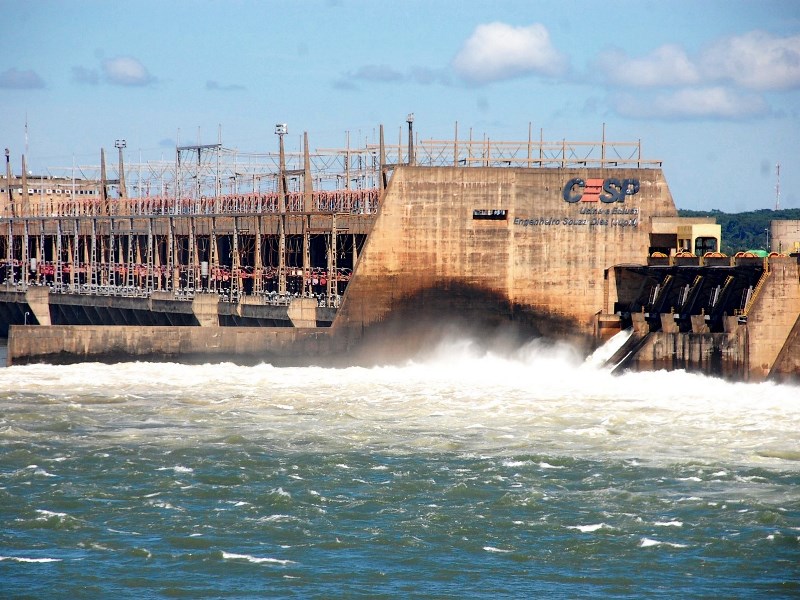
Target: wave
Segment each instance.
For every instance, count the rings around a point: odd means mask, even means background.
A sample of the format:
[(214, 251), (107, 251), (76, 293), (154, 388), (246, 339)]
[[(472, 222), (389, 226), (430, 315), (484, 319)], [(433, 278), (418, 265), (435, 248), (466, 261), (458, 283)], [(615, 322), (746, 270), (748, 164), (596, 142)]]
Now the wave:
[[(534, 461), (541, 469), (559, 468), (558, 456), (612, 456), (628, 460), (707, 461), (729, 460), (736, 464), (800, 469), (796, 447), (796, 431), (800, 430), (800, 395), (796, 386), (767, 383), (737, 383), (681, 371), (632, 372), (616, 375), (588, 361), (567, 344), (548, 344), (538, 339), (508, 352), (490, 351), (474, 340), (453, 338), (408, 361), (371, 367), (278, 367), (268, 364), (243, 366), (227, 363), (196, 365), (136, 362), (111, 365), (88, 363), (61, 366), (41, 365), (14, 366), (0, 370), (0, 402), (20, 413), (34, 411), (35, 418), (0, 420), (0, 435), (4, 440), (17, 434), (3, 429), (15, 422), (43, 422), (36, 435), (68, 437), (71, 431), (63, 423), (78, 424), (81, 430), (102, 432), (104, 437), (142, 443), (179, 443), (191, 436), (235, 446), (270, 438), (285, 446), (326, 452), (371, 447), (410, 452), (502, 452), (510, 457), (539, 455)], [(166, 467), (183, 476), (191, 475), (190, 467), (177, 461)], [(106, 397), (117, 398), (118, 403), (88, 402)], [(693, 472), (683, 476), (709, 478)], [(339, 458), (340, 470), (348, 464)]]
[(645, 537), (640, 540), (639, 546), (643, 548), (659, 546), (666, 546), (674, 548), (687, 548), (689, 545), (684, 544), (660, 541)]
[(296, 564), (295, 561), (268, 557), (261, 557), (245, 554), (230, 553), (225, 551), (221, 551), (221, 557), (226, 560), (239, 560), (259, 564), (263, 563), (276, 564), (283, 566), (294, 564)]
[(61, 562), (63, 559), (53, 558), (31, 558), (27, 557), (5, 556), (0, 556), (0, 561), (10, 561), (22, 563), (42, 563)]
[(597, 524), (586, 525), (572, 526), (567, 526), (567, 529), (574, 529), (579, 531), (583, 533), (592, 533), (601, 529), (612, 529), (614, 528), (604, 523), (599, 523)]

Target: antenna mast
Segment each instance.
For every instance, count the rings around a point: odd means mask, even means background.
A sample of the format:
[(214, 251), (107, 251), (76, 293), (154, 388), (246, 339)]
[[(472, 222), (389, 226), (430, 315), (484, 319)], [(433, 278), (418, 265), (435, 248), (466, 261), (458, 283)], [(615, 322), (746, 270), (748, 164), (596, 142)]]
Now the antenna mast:
[(775, 209), (776, 211), (780, 210), (780, 163), (776, 163), (776, 200)]
[(28, 125), (28, 115), (26, 110), (25, 117), (24, 133), (25, 135), (25, 156), (28, 157), (29, 155), (29, 151), (28, 144), (29, 146)]

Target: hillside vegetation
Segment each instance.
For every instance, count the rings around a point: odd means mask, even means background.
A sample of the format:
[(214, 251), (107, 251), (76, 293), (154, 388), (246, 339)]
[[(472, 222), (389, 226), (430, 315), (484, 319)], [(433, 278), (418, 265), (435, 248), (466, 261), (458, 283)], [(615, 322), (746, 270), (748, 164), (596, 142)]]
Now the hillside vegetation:
[(706, 211), (684, 210), (679, 209), (679, 216), (684, 217), (713, 217), (721, 225), (722, 235), (722, 252), (732, 255), (739, 251), (754, 249), (766, 249), (766, 232), (771, 220), (800, 220), (800, 209), (787, 209), (776, 211), (767, 209), (738, 213), (725, 213), (718, 210)]

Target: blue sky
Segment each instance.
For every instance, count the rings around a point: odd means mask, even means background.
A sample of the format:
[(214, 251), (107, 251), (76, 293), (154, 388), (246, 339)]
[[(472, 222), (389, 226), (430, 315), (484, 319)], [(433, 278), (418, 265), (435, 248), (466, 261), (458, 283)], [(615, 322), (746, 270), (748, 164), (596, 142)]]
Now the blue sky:
[(126, 138), (128, 160), (172, 158), (175, 143), (215, 143), (220, 126), (224, 145), (247, 151), (275, 151), (274, 123), (289, 123), (288, 147), (298, 150), (301, 131), (308, 131), (312, 148), (344, 147), (346, 130), (353, 139), (372, 139), (379, 124), (396, 133), (410, 111), (416, 113), (415, 130), (421, 138), (451, 139), (454, 127), (496, 140), (526, 140), (529, 122), (549, 140), (598, 140), (605, 122), (607, 140), (642, 141), (645, 158), (661, 159), (677, 207), (736, 211), (775, 207), (775, 164), (781, 162), (781, 208), (800, 208), (800, 1), (496, 1), (253, 1), (40, 1), (0, 0), (5, 25), (0, 40), (0, 145), (10, 148), (18, 171), (28, 122), (28, 167), (38, 173), (49, 167), (99, 163), (99, 148), (113, 149), (114, 139)]

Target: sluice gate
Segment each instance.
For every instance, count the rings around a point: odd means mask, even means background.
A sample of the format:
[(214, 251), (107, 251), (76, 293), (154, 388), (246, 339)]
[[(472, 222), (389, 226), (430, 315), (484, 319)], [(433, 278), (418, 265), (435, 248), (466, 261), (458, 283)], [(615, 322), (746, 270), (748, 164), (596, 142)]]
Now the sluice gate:
[(795, 339), (789, 334), (800, 326), (797, 309), (800, 305), (800, 265), (797, 258), (777, 255), (766, 258), (726, 257), (684, 261), (677, 259), (672, 264), (620, 265), (610, 270), (608, 275), (616, 291), (612, 315), (603, 315), (607, 323), (614, 319), (619, 328), (631, 327), (633, 332), (627, 343), (608, 362), (615, 369), (651, 370), (658, 369), (682, 369), (735, 379), (796, 378), (798, 358)]
[(649, 332), (665, 330), (684, 332), (707, 332), (718, 333), (724, 331), (724, 318), (728, 316), (745, 317), (747, 308), (765, 273), (764, 261), (758, 260), (734, 265), (658, 266), (619, 266), (614, 269), (618, 297), (614, 304), (614, 312), (621, 317), (623, 327), (633, 325), (633, 315), (639, 314), (647, 326)]

